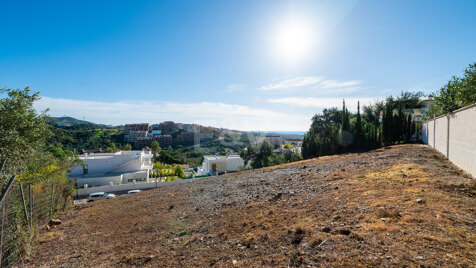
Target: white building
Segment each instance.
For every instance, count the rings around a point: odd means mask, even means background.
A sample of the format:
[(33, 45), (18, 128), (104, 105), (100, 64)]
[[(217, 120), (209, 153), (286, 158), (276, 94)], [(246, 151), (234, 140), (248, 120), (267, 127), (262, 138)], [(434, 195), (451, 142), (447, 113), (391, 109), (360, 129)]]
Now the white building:
[(242, 158), (238, 155), (232, 155), (230, 156), (205, 156), (202, 165), (202, 167), (198, 167), (197, 175), (206, 175), (210, 174), (213, 175), (217, 173), (231, 172), (238, 171), (240, 167), (244, 167), (244, 162)]
[(298, 146), (302, 146), (303, 141), (300, 139), (286, 139), (288, 140), (284, 140), (283, 144), (290, 144)]
[(152, 158), (153, 156), (151, 151), (143, 151), (137, 150), (135, 151), (124, 151), (113, 153), (86, 154), (78, 157), (85, 163), (83, 164), (73, 167), (68, 177), (75, 179), (78, 186), (86, 184), (89, 186), (98, 186), (103, 185), (132, 183), (134, 181), (148, 181), (149, 177), (149, 171), (153, 168)]
[(277, 135), (269, 135), (265, 136), (256, 136), (255, 139), (254, 144), (259, 144), (265, 141), (267, 141), (273, 145), (274, 146), (278, 146), (283, 143), (283, 139), (281, 136)]

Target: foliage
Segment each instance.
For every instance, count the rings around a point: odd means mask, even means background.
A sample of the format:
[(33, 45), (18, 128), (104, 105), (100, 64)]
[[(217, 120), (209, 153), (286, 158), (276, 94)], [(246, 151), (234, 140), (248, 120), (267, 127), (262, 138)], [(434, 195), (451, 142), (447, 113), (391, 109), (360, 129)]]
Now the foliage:
[(254, 149), (252, 146), (248, 146), (240, 153), (240, 157), (244, 160), (244, 163), (245, 167), (248, 166), (249, 162), (250, 164), (255, 154)]
[(107, 147), (105, 151), (107, 153), (115, 153), (117, 151), (116, 146), (114, 143), (112, 144), (110, 145), (112, 146)]
[(163, 177), (177, 176), (180, 179), (185, 177), (185, 174), (182, 167), (180, 165), (176, 164), (168, 164), (157, 162), (158, 163), (154, 163), (152, 171), (150, 176), (154, 178)]
[(116, 127), (109, 127), (97, 125), (90, 123), (83, 123), (77, 124), (71, 126), (61, 127), (54, 125), (50, 125), (50, 129), (54, 135), (47, 139), (47, 144), (61, 144), (63, 149), (67, 149), (72, 151), (76, 149), (77, 151), (83, 149), (104, 149), (110, 147), (114, 144), (115, 148), (121, 148), (125, 145), (124, 140), (124, 136), (122, 128)]
[(130, 151), (132, 148), (133, 147), (129, 144), (125, 144), (127, 145), (124, 145), (123, 150), (126, 151)]
[(437, 92), (430, 95), (433, 101), (426, 115), (427, 118), (431, 118), (449, 113), (463, 107), (476, 103), (476, 62), (474, 62), (468, 66), (461, 77), (454, 76)]
[[(6, 203), (11, 204), (16, 208), (16, 212), (6, 219), (5, 226), (15, 226), (13, 237), (14, 247), (10, 250), (16, 250), (20, 247), (26, 249), (31, 248), (35, 230), (37, 230), (36, 221), (47, 218), (51, 210), (54, 214), (57, 210), (64, 210), (72, 204), (73, 182), (67, 177), (67, 173), (72, 166), (78, 164), (79, 160), (71, 151), (63, 150), (59, 144), (52, 143), (46, 146), (45, 141), (51, 134), (47, 121), (48, 120), (44, 112), (38, 114), (33, 107), (33, 103), (39, 99), (39, 93), (30, 91), (28, 87), (23, 90), (2, 89), (0, 93), (7, 95), (0, 100), (0, 160), (7, 160), (0, 184), (4, 184), (6, 179), (12, 175), (16, 175), (16, 183), (31, 185), (37, 201), (42, 196), (48, 199), (47, 204), (52, 204), (49, 208), (37, 204), (33, 228), (23, 228), (27, 223), (21, 212), (21, 197), (10, 191)], [(52, 184), (54, 182), (54, 192), (46, 193)], [(28, 254), (29, 250), (21, 250), (20, 255)]]
[(0, 178), (0, 185), (4, 184), (8, 177), (21, 173), (26, 171), (27, 166), (35, 160), (44, 145), (45, 139), (49, 137), (51, 133), (46, 123), (47, 119), (45, 113), (46, 111), (38, 114), (33, 107), (33, 102), (40, 98), (38, 92), (32, 92), (27, 86), (24, 90), (14, 89), (1, 89), (0, 94), (6, 94), (8, 97), (0, 99), (0, 161), (7, 160), (4, 170)]
[(173, 150), (172, 148), (169, 148), (161, 150), (158, 160), (161, 162), (169, 164), (184, 164), (186, 161), (181, 149)]
[(307, 158), (315, 156), (331, 154), (337, 151), (338, 144), (337, 141), (339, 131), (341, 128), (342, 120), (346, 118), (336, 108), (332, 108), (330, 109), (324, 109), (322, 114), (317, 114), (313, 116), (310, 129), (306, 135), (304, 136), (302, 150), (303, 157)]
[(159, 145), (159, 144), (155, 139), (153, 142), (152, 140), (151, 147), (152, 151), (158, 153), (160, 152), (161, 148)]
[(289, 149), (284, 152), (283, 157), (284, 163), (287, 163), (294, 162), (302, 160), (302, 156), (298, 151), (293, 149)]
[[(353, 114), (348, 111), (344, 100), (341, 112), (336, 108), (324, 109), (321, 114), (317, 114), (313, 116), (311, 125), (309, 130), (304, 137), (302, 151), (303, 157), (307, 158), (333, 154), (366, 150), (379, 147), (385, 144), (390, 144), (411, 141), (416, 131), (415, 122), (412, 120), (411, 109), (423, 107), (423, 102), (421, 101), (422, 93), (402, 92), (399, 96), (395, 97), (391, 96), (382, 101), (363, 107), (363, 116), (360, 112), (360, 101), (357, 105), (357, 113)], [(404, 109), (409, 109), (405, 114)]]
[(268, 141), (264, 141), (264, 142), (258, 145), (255, 151), (257, 152), (254, 156), (251, 165), (254, 168), (259, 168), (263, 167), (270, 166), (271, 158), (273, 151), (273, 146)]
[(184, 178), (185, 176), (185, 174), (182, 167), (180, 165), (176, 165), (174, 169), (174, 171), (175, 175), (179, 177), (180, 178)]
[(249, 146), (242, 151), (240, 155), (244, 161), (245, 167), (242, 168), (245, 169), (250, 165), (253, 168), (259, 168), (264, 167), (297, 161), (302, 160), (301, 154), (298, 150), (293, 148), (284, 150), (286, 151), (281, 154), (277, 154), (273, 152), (273, 146), (267, 140), (262, 143), (254, 146)]

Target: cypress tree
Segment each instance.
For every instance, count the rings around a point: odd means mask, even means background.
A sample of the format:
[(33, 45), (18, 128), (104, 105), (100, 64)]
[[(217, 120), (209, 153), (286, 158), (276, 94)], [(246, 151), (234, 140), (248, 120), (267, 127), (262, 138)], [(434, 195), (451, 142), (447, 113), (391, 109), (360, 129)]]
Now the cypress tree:
[(345, 100), (343, 100), (342, 120), (342, 131), (349, 131), (350, 129), (350, 125), (348, 111), (346, 108), (345, 104)]
[(355, 128), (355, 148), (358, 150), (362, 149), (362, 144), (363, 140), (362, 135), (362, 124), (360, 112), (360, 103), (358, 100), (358, 106), (356, 124), (354, 130)]
[(409, 112), (408, 117), (406, 121), (407, 122), (406, 125), (406, 139), (408, 143), (411, 140), (412, 136), (412, 114), (410, 113)]

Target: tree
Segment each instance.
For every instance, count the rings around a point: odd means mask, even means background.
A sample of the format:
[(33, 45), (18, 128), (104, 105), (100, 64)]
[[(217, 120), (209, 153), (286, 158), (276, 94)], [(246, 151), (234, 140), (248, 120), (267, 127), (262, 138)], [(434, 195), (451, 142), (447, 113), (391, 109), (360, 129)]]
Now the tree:
[(297, 161), (302, 160), (302, 156), (301, 155), (298, 151), (292, 149), (288, 149), (290, 150), (285, 151), (283, 155), (284, 162), (287, 163), (293, 162)]
[(124, 145), (124, 146), (123, 150), (126, 151), (130, 151), (132, 148), (133, 147), (129, 144), (128, 144)]
[(160, 147), (158, 142), (154, 140), (153, 142), (152, 140), (151, 147), (152, 151), (156, 153), (159, 153), (161, 151), (161, 147)]
[(342, 151), (348, 151), (347, 147), (348, 147), (353, 143), (354, 139), (353, 135), (350, 130), (350, 114), (345, 105), (345, 99), (343, 102), (342, 117), (342, 121), (341, 130), (338, 137), (338, 143), (341, 147)]
[(393, 97), (389, 97), (390, 101), (394, 108), (398, 107), (402, 107), (402, 109), (421, 108), (425, 107), (425, 105), (421, 99), (424, 95), (422, 92), (411, 92), (407, 91), (405, 92), (401, 91), (400, 96), (397, 96), (394, 100)]
[(313, 116), (311, 126), (308, 132), (304, 135), (302, 150), (302, 155), (304, 158), (308, 158), (336, 153), (337, 147), (336, 143), (342, 121), (344, 117), (340, 111), (336, 108), (332, 108), (330, 109), (324, 109), (321, 114), (316, 114)]
[(448, 113), (468, 105), (476, 103), (476, 62), (474, 62), (466, 68), (462, 77), (453, 76), (439, 91), (430, 95), (433, 100), (433, 102), (427, 112), (425, 117), (431, 118)]
[(240, 156), (244, 161), (245, 168), (251, 162), (254, 157), (255, 153), (253, 148), (252, 146), (247, 146), (240, 154)]
[(7, 97), (0, 99), (0, 161), (6, 160), (4, 171), (0, 176), (0, 184), (4, 184), (7, 179), (12, 175), (16, 175), (27, 170), (28, 165), (32, 163), (42, 152), (41, 150), (44, 145), (46, 139), (52, 134), (47, 124), (46, 110), (38, 114), (33, 107), (33, 103), (40, 99), (38, 92), (32, 92), (27, 86), (24, 90), (14, 89), (0, 89), (0, 94), (6, 94)]
[(467, 69), (465, 70), (464, 75), (461, 80), (461, 86), (457, 93), (457, 98), (460, 102), (460, 106), (462, 107), (476, 103), (476, 62), (473, 62), (473, 63), (469, 65)]
[(439, 115), (448, 113), (460, 108), (460, 106), (457, 99), (458, 89), (461, 85), (461, 81), (458, 77), (454, 76), (451, 80), (447, 82), (447, 84), (440, 89), (439, 93), (430, 95), (433, 99), (434, 103), (432, 106), (437, 106), (432, 109), (430, 109), (428, 115), (439, 116)]
[(174, 169), (174, 174), (180, 178), (184, 178), (185, 176), (185, 174), (182, 167), (180, 165), (176, 165)]
[(259, 168), (268, 166), (272, 163), (271, 158), (273, 154), (273, 146), (268, 141), (264, 141), (256, 146), (252, 151), (255, 152), (251, 158), (251, 164), (252, 168)]
[(358, 150), (362, 149), (363, 138), (362, 127), (362, 122), (360, 112), (360, 101), (358, 101), (357, 117), (354, 129), (355, 129), (355, 148)]
[(342, 118), (342, 131), (348, 131), (350, 130), (349, 113), (347, 109), (346, 108), (345, 104), (345, 100), (343, 101)]
[(414, 134), (414, 130), (413, 126), (414, 126), (412, 118), (412, 114), (410, 113), (409, 112), (406, 122), (406, 131), (405, 136), (406, 134), (406, 140), (407, 142), (411, 141), (412, 137)]
[(393, 134), (393, 124), (394, 120), (393, 119), (393, 115), (392, 104), (388, 101), (385, 106), (385, 111), (383, 112), (382, 121), (382, 131), (381, 135), (382, 139), (382, 142), (387, 145), (392, 143), (393, 139), (392, 140)]
[(251, 143), (251, 141), (248, 133), (243, 133), (240, 137), (240, 141), (245, 145), (250, 145)]

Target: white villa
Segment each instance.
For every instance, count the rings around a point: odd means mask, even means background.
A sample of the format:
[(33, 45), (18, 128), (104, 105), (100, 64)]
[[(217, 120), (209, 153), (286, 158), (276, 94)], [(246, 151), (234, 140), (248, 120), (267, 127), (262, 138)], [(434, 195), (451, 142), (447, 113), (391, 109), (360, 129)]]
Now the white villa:
[(254, 144), (259, 144), (265, 141), (267, 141), (273, 145), (274, 146), (278, 146), (283, 143), (283, 139), (281, 136), (277, 135), (269, 135), (265, 136), (256, 136), (254, 142)]
[(151, 151), (141, 150), (136, 150), (134, 151), (124, 151), (113, 153), (108, 153), (86, 154), (78, 157), (84, 162), (84, 165), (75, 166), (70, 172), (69, 177), (74, 179), (79, 187), (85, 184), (89, 186), (100, 186), (104, 185), (132, 183), (134, 181), (149, 181), (149, 172), (153, 166), (152, 158), (153, 156)]
[(202, 175), (209, 175), (207, 174), (213, 175), (217, 173), (231, 172), (238, 171), (239, 168), (244, 166), (244, 162), (242, 158), (238, 155), (231, 155), (229, 156), (205, 156), (202, 165), (202, 167), (198, 167), (197, 175), (201, 176)]

